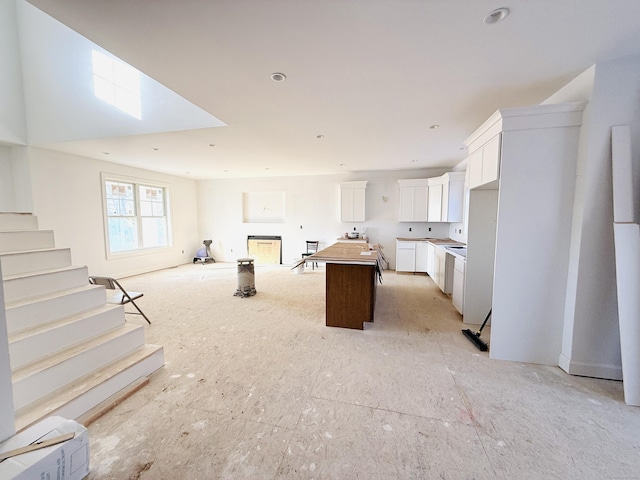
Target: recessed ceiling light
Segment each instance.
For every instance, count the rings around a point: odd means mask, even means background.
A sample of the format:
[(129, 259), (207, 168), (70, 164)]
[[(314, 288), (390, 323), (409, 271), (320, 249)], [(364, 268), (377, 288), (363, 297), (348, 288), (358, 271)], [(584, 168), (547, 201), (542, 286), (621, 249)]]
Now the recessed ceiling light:
[(324, 138), (324, 135), (320, 134), (318, 135), (316, 135), (317, 140), (318, 139), (320, 139)]
[(156, 147), (152, 148), (154, 151), (159, 151), (159, 148), (154, 148)]
[(210, 143), (209, 146), (211, 147), (215, 147), (216, 145), (212, 143)]
[(439, 125), (437, 124), (433, 124), (435, 125), (432, 125), (428, 128), (431, 129), (435, 129), (439, 128)]
[(483, 18), (483, 23), (488, 25), (493, 24), (499, 22), (503, 20), (507, 17), (509, 13), (509, 8), (499, 8), (492, 11)]
[(276, 72), (271, 74), (271, 79), (276, 82), (282, 82), (286, 80), (286, 75), (282, 73)]

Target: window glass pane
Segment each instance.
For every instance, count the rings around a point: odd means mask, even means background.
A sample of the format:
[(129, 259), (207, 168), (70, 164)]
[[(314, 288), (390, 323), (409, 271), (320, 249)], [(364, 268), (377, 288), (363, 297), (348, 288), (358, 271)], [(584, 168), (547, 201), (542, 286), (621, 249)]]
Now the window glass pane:
[(160, 217), (164, 216), (164, 204), (162, 203), (153, 203), (153, 216)]
[(118, 252), (130, 250), (134, 250), (138, 248), (138, 238), (137, 219), (129, 217), (110, 217), (108, 220), (109, 236), (110, 252)]
[(142, 225), (143, 247), (146, 248), (164, 246), (168, 246), (167, 224), (165, 218), (144, 217), (146, 218), (142, 218)]
[(140, 215), (143, 216), (152, 216), (153, 212), (153, 207), (151, 202), (147, 201), (141, 201), (140, 204)]
[(115, 199), (107, 199), (107, 212), (109, 216), (118, 216), (120, 213), (119, 202)]
[(133, 184), (124, 183), (107, 181), (106, 184), (106, 194), (107, 198), (120, 198), (132, 200), (134, 199), (134, 195)]

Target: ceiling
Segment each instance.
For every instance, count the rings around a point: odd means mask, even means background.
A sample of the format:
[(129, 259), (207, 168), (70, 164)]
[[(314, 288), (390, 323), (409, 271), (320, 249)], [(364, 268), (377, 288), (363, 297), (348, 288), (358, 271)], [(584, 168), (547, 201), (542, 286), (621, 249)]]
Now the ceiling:
[[(453, 167), (467, 156), (462, 142), (496, 109), (538, 104), (596, 62), (640, 54), (640, 1), (636, 0), (497, 0), (181, 0), (130, 1), (28, 0), (32, 4), (224, 122), (228, 126), (56, 144), (47, 147), (103, 160), (108, 150), (109, 160), (192, 178), (225, 178), (331, 174), (361, 171)], [(485, 26), (482, 18), (498, 7), (509, 7), (510, 15), (502, 22)], [(278, 83), (269, 78), (274, 71), (286, 74), (286, 81)]]

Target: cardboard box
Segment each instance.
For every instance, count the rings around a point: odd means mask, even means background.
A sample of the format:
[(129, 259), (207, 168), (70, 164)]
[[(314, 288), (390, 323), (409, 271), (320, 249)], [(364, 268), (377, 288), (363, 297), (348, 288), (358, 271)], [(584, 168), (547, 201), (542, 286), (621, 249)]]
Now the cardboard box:
[(5, 460), (0, 463), (0, 478), (4, 480), (29, 480), (33, 479), (48, 480), (81, 480), (89, 474), (89, 451), (88, 432), (86, 428), (75, 421), (56, 416), (52, 416), (45, 419), (3, 442), (0, 446), (0, 453), (6, 452), (57, 437), (71, 432), (75, 433), (74, 438), (58, 444), (14, 456)]

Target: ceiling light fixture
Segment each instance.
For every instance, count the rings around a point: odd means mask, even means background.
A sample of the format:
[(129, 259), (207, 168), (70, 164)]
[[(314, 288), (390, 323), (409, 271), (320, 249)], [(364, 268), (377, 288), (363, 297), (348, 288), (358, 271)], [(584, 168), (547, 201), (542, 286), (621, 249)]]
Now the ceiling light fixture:
[(151, 148), (155, 151), (159, 151), (159, 148), (153, 147), (155, 148)]
[(488, 25), (497, 23), (505, 19), (509, 14), (509, 8), (502, 7), (492, 11), (484, 17), (483, 22), (484, 24)]
[(347, 164), (344, 163), (340, 163), (339, 166), (343, 167)]
[(439, 128), (439, 125), (437, 124), (433, 124), (435, 125), (432, 125), (428, 128), (431, 129), (435, 129)]
[(104, 155), (110, 155), (110, 153), (108, 152), (103, 152)]
[(320, 134), (318, 135), (316, 135), (317, 140), (318, 139), (320, 139), (324, 138), (324, 135)]
[(282, 73), (276, 72), (271, 74), (271, 79), (276, 82), (282, 82), (286, 80), (286, 75)]
[(211, 147), (215, 147), (216, 145), (212, 143), (210, 143), (209, 146)]

